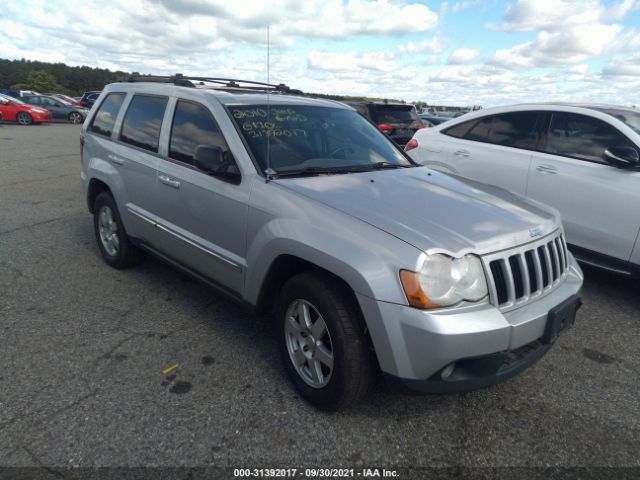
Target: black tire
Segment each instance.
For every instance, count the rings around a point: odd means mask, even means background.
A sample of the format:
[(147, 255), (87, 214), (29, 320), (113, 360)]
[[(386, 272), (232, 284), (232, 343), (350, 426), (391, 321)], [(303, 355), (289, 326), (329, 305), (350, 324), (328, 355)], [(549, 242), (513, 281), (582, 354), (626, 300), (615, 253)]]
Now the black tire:
[[(280, 293), (276, 310), (276, 320), (279, 332), (278, 339), (284, 365), (294, 385), (304, 398), (318, 408), (331, 411), (343, 410), (355, 404), (364, 398), (373, 386), (377, 372), (375, 357), (365, 332), (365, 323), (352, 292), (329, 274), (322, 272), (306, 272), (291, 278), (284, 285)], [(289, 310), (299, 299), (308, 302), (324, 320), (329, 337), (332, 352), (333, 366), (327, 385), (319, 387), (310, 386), (303, 378), (290, 351), (289, 341), (291, 333), (286, 326), (289, 319)]]
[[(145, 257), (145, 252), (141, 250), (131, 243), (122, 223), (116, 204), (110, 192), (102, 192), (96, 198), (94, 204), (94, 230), (97, 242), (103, 258), (107, 264), (117, 269), (122, 269), (131, 267), (137, 265), (143, 261)], [(109, 242), (104, 242), (101, 235), (100, 215), (108, 210), (110, 211), (113, 222), (113, 231), (116, 235), (118, 241), (118, 245), (115, 251), (108, 251), (109, 246)]]
[(84, 119), (84, 117), (80, 113), (73, 111), (74, 112), (70, 112), (68, 116), (68, 120), (73, 124), (79, 124), (83, 123)]
[(18, 112), (16, 116), (16, 122), (20, 124), (21, 125), (30, 125), (33, 123), (33, 119), (31, 115), (29, 113), (25, 112)]

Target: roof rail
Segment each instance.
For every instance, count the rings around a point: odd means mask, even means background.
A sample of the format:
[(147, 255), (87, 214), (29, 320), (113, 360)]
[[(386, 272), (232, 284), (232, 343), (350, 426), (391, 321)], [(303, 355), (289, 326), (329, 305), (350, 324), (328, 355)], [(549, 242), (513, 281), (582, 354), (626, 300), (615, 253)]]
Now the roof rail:
[(170, 83), (178, 86), (182, 86), (194, 88), (199, 85), (213, 84), (219, 88), (226, 89), (257, 90), (265, 91), (266, 90), (292, 94), (303, 94), (301, 90), (292, 89), (283, 83), (275, 84), (245, 80), (213, 77), (202, 77), (186, 76), (180, 73), (170, 76), (165, 76), (143, 75), (137, 72), (135, 72), (130, 75), (123, 77), (120, 81), (127, 82), (145, 82)]

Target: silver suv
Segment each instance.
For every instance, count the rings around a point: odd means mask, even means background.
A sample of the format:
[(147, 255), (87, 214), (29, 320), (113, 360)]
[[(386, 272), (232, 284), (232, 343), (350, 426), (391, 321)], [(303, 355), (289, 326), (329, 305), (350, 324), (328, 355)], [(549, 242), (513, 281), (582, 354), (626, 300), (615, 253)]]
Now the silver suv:
[(567, 247), (557, 211), (495, 187), (482, 187), (417, 165), (371, 123), (353, 109), (338, 102), (308, 98), (274, 86), (175, 76), (132, 78), (104, 89), (81, 131), (82, 178), (89, 210), (93, 214), (97, 242), (105, 262), (118, 269), (135, 265), (149, 252), (259, 311), (274, 310), (283, 362), (296, 388), (310, 402), (323, 409), (338, 410), (359, 401), (371, 387), (379, 370), (393, 383), (425, 392), (463, 391), (495, 384), (520, 372), (547, 352), (561, 331), (574, 322), (583, 276)]

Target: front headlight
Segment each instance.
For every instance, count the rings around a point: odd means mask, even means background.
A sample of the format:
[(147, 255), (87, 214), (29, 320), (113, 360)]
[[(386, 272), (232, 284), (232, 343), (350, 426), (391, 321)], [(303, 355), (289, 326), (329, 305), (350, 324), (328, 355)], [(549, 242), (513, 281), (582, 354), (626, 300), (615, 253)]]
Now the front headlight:
[(480, 258), (474, 255), (466, 255), (460, 258), (454, 258), (441, 254), (434, 254), (427, 257), (423, 264), (420, 272), (412, 272), (404, 269), (400, 273), (402, 285), (410, 305), (420, 308), (436, 308), (454, 305), (464, 300), (471, 301), (478, 301), (486, 297), (488, 292), (486, 280)]

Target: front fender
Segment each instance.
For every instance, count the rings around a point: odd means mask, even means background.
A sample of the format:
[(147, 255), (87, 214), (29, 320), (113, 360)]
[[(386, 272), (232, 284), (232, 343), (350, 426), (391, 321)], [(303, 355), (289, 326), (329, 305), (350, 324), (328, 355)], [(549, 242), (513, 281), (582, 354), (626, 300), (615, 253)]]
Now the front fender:
[(334, 225), (333, 229), (304, 220), (288, 218), (278, 218), (264, 224), (257, 232), (248, 246), (247, 257), (248, 268), (245, 285), (245, 298), (252, 304), (256, 303), (263, 283), (272, 264), (280, 255), (291, 255), (316, 265), (343, 279), (356, 293), (382, 301), (405, 304), (406, 300), (399, 281), (399, 270), (413, 265), (420, 252), (413, 247), (386, 233), (365, 224), (357, 225), (353, 221), (348, 232), (341, 226)]

